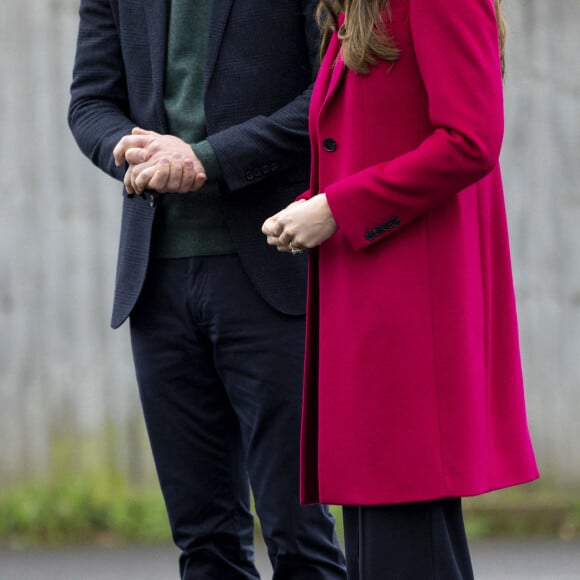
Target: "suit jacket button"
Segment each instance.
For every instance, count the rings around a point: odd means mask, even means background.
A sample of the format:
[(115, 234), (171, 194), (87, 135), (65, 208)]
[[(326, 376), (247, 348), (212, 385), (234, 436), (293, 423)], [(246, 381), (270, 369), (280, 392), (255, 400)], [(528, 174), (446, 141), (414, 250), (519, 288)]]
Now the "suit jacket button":
[(323, 141), (323, 147), (325, 151), (330, 152), (335, 152), (337, 148), (337, 144), (335, 140), (331, 138), (325, 138)]
[(155, 207), (156, 203), (156, 197), (153, 193), (149, 193), (151, 194), (148, 194), (148, 202), (150, 207)]

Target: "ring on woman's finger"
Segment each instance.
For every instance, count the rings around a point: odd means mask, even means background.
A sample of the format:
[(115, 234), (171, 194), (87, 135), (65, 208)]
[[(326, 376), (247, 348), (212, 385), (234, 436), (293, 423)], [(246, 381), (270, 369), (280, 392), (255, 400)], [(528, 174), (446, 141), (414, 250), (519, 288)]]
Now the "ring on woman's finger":
[(292, 242), (289, 242), (288, 245), (292, 255), (294, 255), (302, 253), (303, 250), (294, 246), (293, 246)]

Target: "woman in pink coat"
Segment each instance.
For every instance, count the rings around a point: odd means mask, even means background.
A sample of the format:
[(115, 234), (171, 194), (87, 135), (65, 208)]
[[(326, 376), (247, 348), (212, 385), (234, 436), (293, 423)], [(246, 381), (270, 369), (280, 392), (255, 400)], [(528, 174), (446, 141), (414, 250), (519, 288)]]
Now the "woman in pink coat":
[(503, 25), (497, 0), (460, 0), (336, 0), (319, 6), (324, 55), (311, 102), (312, 188), (290, 206), (266, 221), (262, 230), (280, 251), (311, 249), (302, 438), (301, 500), (344, 505), (347, 556), (351, 579), (472, 579), (459, 498), (531, 481), (538, 476), (526, 420), (514, 295), (499, 157), (503, 133), (502, 77)]

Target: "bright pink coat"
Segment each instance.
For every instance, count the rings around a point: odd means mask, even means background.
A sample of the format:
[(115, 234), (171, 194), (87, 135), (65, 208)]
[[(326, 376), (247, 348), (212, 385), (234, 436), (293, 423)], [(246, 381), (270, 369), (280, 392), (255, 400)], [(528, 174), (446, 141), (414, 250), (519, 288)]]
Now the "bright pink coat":
[(339, 231), (311, 253), (301, 459), (301, 501), (337, 504), (384, 504), (473, 495), (535, 479), (538, 475), (527, 426), (504, 201), (498, 160), (503, 132), (502, 84), (493, 0), (392, 0), (388, 26), (402, 54), (395, 64), (382, 61), (366, 76), (345, 69), (337, 36), (333, 37), (313, 92), (310, 121), (313, 169), (311, 194), (325, 192)]

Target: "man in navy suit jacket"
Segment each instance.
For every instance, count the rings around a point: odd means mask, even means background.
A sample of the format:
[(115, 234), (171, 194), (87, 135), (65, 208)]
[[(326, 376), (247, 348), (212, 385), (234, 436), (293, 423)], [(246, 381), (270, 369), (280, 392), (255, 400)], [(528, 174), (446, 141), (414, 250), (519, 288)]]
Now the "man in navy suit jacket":
[(309, 0), (81, 0), (78, 42), (68, 122), (82, 151), (104, 171), (124, 183), (123, 214), (112, 324), (115, 329), (129, 317), (135, 365), (146, 424), (175, 542), (182, 550), (180, 565), (182, 579), (259, 579), (253, 560), (253, 518), (250, 512), (251, 487), (276, 579), (345, 579), (344, 561), (334, 534), (333, 520), (325, 507), (298, 505), (298, 447), (301, 401), (306, 256), (279, 253), (262, 241), (261, 222), (307, 188), (309, 175), (307, 118), (311, 87), (317, 65), (318, 33), (313, 15), (317, 2)]

